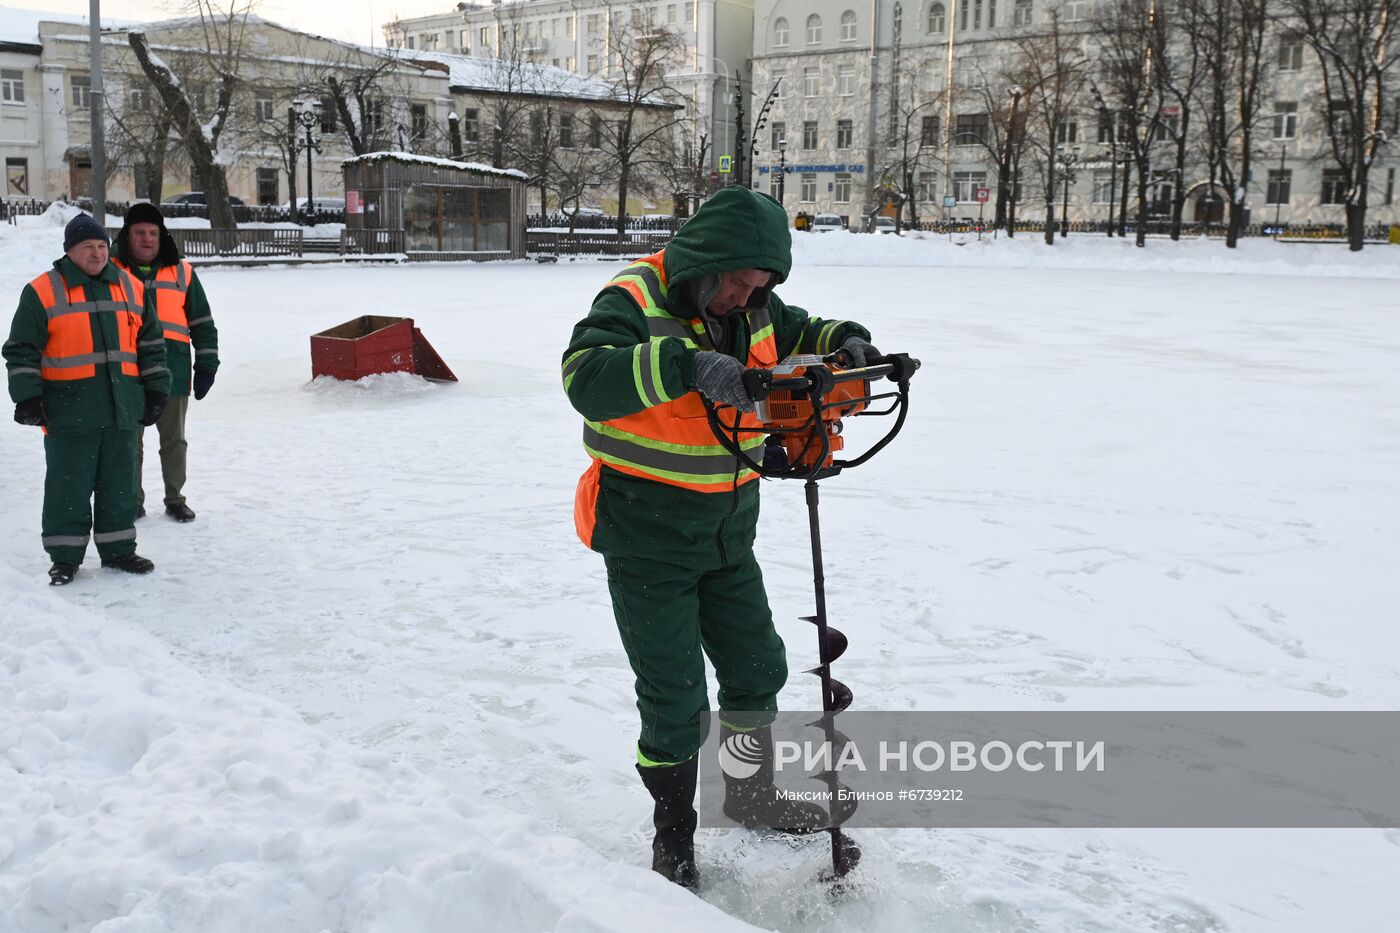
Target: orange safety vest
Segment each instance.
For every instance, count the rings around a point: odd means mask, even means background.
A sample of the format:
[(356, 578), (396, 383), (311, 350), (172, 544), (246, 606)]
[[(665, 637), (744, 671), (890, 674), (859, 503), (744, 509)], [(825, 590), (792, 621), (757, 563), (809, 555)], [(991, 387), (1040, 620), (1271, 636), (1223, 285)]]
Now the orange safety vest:
[[(39, 276), (30, 282), (48, 316), (48, 336), (42, 356), (40, 373), (43, 380), (68, 381), (96, 378), (98, 364), (119, 364), (121, 375), (139, 377), (137, 340), (142, 321), (144, 298), (143, 287), (118, 266), (118, 283), (110, 286), (111, 299), (88, 301), (82, 285), (69, 286), (56, 268)], [(119, 344), (118, 349), (98, 351), (94, 346), (91, 314), (116, 313)]]
[[(645, 316), (650, 340), (634, 349), (634, 373), (643, 394), (652, 404), (639, 412), (601, 422), (584, 421), (584, 446), (594, 462), (579, 481), (575, 502), (575, 519), (580, 538), (591, 545), (600, 470), (603, 464), (619, 472), (703, 493), (722, 493), (757, 479), (759, 474), (744, 466), (717, 441), (698, 391), (689, 391), (674, 400), (665, 394), (662, 378), (651, 366), (661, 358), (655, 343), (665, 338), (681, 338), (691, 349), (714, 350), (700, 317), (687, 320), (673, 316), (665, 309), (667, 285), (663, 250), (629, 265), (608, 284), (627, 290)], [(746, 368), (772, 368), (778, 361), (771, 320), (766, 308), (748, 313), (750, 342)], [(764, 436), (761, 422), (752, 414), (741, 415), (739, 445), (755, 459), (760, 459)], [(566, 362), (566, 376), (581, 360), (581, 356)], [(732, 422), (733, 411), (726, 411), (726, 420)]]
[[(156, 310), (162, 326), (164, 339), (190, 344), (190, 324), (186, 312), (186, 298), (193, 270), (190, 263), (182, 259), (175, 264), (160, 267), (147, 287), (154, 292)], [(120, 268), (128, 268), (119, 263)]]

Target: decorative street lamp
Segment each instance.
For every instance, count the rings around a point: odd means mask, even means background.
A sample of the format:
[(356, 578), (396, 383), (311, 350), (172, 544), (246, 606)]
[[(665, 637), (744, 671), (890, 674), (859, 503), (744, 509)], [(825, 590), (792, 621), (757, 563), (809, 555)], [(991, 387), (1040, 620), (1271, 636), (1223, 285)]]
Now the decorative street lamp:
[(1061, 225), (1061, 237), (1067, 237), (1069, 232), (1068, 205), (1070, 185), (1075, 182), (1077, 173), (1076, 168), (1079, 159), (1080, 145), (1067, 146), (1062, 145), (1057, 148), (1057, 153), (1061, 168), (1063, 198), (1062, 202)]
[(779, 158), (779, 172), (777, 182), (777, 200), (785, 207), (784, 197), (785, 193), (785, 177), (786, 171), (785, 152), (787, 143), (785, 137), (778, 140)]
[(321, 119), (322, 105), (319, 99), (296, 98), (293, 103), (297, 119), (305, 130), (305, 141), (303, 145), (307, 158), (307, 185), (306, 194), (307, 214), (314, 214), (312, 156), (313, 151), (320, 153), (320, 140), (318, 135), (313, 135), (313, 130), (319, 130)]

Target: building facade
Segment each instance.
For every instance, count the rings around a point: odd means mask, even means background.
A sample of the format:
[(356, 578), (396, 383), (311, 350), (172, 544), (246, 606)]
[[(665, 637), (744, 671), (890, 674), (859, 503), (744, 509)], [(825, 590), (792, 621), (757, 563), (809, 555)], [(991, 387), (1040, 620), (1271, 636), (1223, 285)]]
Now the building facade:
[[(846, 0), (758, 0), (755, 6), (753, 80), (756, 95), (779, 87), (767, 124), (755, 133), (758, 151), (752, 185), (782, 197), (789, 212), (833, 212), (852, 220), (881, 208), (886, 188), (914, 198), (923, 220), (990, 219), (991, 204), (979, 200), (979, 189), (994, 202), (998, 175), (994, 125), (1014, 98), (1026, 115), (1033, 103), (1016, 80), (1054, 12), (1064, 38), (1079, 54), (1084, 73), (1053, 145), (1028, 146), (1018, 173), (1017, 215), (1026, 221), (1043, 218), (1047, 190), (1035, 182), (1047, 159), (1056, 159), (1055, 210), (1067, 192), (1070, 221), (1104, 221), (1121, 208), (1126, 145), (1105, 109), (1113, 106), (1094, 22), (1095, 5), (1087, 0), (880, 0), (861, 6)], [(1345, 192), (1329, 144), (1321, 73), (1313, 54), (1282, 19), (1272, 19), (1265, 32), (1260, 112), (1254, 129), (1252, 175), (1244, 187), (1254, 223), (1343, 224)], [(1188, 160), (1184, 172), (1185, 220), (1218, 220), (1228, 194), (1202, 155), (1205, 140), (1188, 132)], [(1162, 107), (1162, 124), (1151, 150), (1149, 213), (1155, 219), (1165, 219), (1176, 183), (1172, 107)], [(1370, 176), (1367, 223), (1397, 223), (1396, 182), (1400, 145), (1383, 146)], [(1400, 97), (1385, 101), (1392, 136), (1400, 139)]]

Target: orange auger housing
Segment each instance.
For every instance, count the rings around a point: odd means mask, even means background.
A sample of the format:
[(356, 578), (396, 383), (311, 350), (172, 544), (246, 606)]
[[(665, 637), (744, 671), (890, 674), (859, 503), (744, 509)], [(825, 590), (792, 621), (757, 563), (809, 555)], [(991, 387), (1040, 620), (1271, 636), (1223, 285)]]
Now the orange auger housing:
[[(40, 365), (41, 378), (50, 381), (66, 381), (96, 378), (98, 364), (119, 363), (123, 375), (139, 378), (137, 340), (142, 320), (144, 293), (142, 286), (123, 271), (118, 270), (118, 283), (111, 286), (112, 300), (88, 301), (81, 285), (69, 287), (55, 268), (30, 282), (48, 317), (48, 335)], [(94, 347), (91, 314), (112, 313), (116, 315), (119, 348), (111, 351), (96, 351)]]

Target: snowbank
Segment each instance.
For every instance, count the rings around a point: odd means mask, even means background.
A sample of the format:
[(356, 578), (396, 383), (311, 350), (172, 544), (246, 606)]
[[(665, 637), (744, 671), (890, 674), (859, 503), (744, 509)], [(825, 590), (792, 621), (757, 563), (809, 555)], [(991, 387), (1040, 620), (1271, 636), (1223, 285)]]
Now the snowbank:
[(282, 930), (388, 933), (476, 930), (650, 930), (664, 913), (667, 929), (710, 930), (748, 928), (643, 869), (605, 860), (578, 842), (551, 833), (526, 818), (455, 793), (381, 753), (351, 749), (306, 726), (292, 709), (196, 673), (176, 660), (150, 635), (62, 601), (7, 565), (0, 569), (0, 749), (0, 929), (43, 933), (97, 928), (109, 933)]

